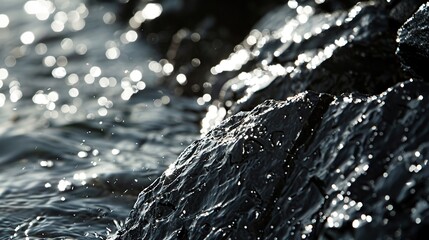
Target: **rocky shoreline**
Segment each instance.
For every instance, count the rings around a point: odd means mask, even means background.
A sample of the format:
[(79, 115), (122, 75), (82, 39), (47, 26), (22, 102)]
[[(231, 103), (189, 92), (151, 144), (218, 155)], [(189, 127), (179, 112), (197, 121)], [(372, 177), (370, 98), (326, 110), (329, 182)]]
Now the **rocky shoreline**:
[[(237, 24), (230, 27), (219, 20), (222, 12), (214, 11), (191, 25), (189, 21), (199, 8), (197, 3), (171, 33), (162, 33), (158, 31), (166, 21), (180, 17), (173, 14), (160, 15), (158, 22), (141, 23), (143, 31), (149, 31), (147, 39), (173, 39), (159, 45), (165, 50), (166, 60), (174, 65), (174, 70), (164, 76), (164, 83), (175, 88), (177, 94), (210, 96), (211, 105), (202, 123), (204, 136), (189, 146), (169, 168), (150, 186), (141, 193), (123, 229), (118, 232), (115, 239), (378, 239), (417, 239), (425, 234), (428, 223), (429, 195), (428, 177), (429, 141), (428, 132), (429, 86), (425, 81), (429, 76), (425, 65), (429, 57), (429, 5), (423, 1), (298, 1), (291, 0), (284, 5), (272, 0), (263, 11), (267, 12), (246, 37), (242, 32), (234, 34), (236, 28), (243, 32), (244, 25)], [(251, 1), (243, 11), (251, 15), (255, 9)], [(237, 46), (230, 47), (238, 37), (245, 37)], [(169, 0), (159, 2), (167, 10)], [(226, 11), (227, 19), (236, 11)], [(177, 1), (185, 5), (196, 1)]]

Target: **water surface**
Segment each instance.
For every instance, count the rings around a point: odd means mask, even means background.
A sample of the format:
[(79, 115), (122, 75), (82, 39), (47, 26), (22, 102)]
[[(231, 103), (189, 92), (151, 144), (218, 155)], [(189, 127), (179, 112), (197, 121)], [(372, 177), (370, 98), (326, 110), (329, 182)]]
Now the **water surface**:
[(136, 199), (138, 193), (166, 168), (188, 144), (198, 136), (198, 124), (201, 107), (192, 99), (178, 98), (156, 84), (157, 75), (168, 74), (169, 69), (160, 64), (156, 51), (145, 46), (139, 31), (117, 21), (118, 3), (79, 0), (73, 1), (58, 0), (52, 1), (14, 1), (0, 0), (0, 105), (0, 239), (43, 239), (47, 238), (68, 239), (72, 238), (105, 239), (123, 223)]

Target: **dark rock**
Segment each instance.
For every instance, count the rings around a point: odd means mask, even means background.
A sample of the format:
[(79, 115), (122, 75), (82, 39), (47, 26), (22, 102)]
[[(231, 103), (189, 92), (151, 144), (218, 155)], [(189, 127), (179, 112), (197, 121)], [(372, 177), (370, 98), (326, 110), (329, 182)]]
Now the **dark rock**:
[(334, 98), (329, 95), (306, 92), (282, 102), (267, 101), (249, 112), (242, 112), (233, 116), (208, 133), (204, 138), (195, 142), (184, 151), (173, 165), (153, 184), (142, 192), (124, 227), (115, 239), (349, 239), (416, 239), (424, 234), (429, 223), (428, 210), (429, 189), (428, 183), (429, 131), (427, 127), (429, 104), (429, 86), (423, 82), (410, 81), (396, 86), (377, 96), (370, 97), (354, 94)]
[[(305, 90), (313, 90), (335, 94), (354, 91), (360, 91), (366, 93), (373, 93), (380, 92), (388, 86), (398, 80), (398, 63), (393, 61), (396, 35), (390, 28), (386, 11), (377, 6), (359, 4), (350, 11), (339, 12), (309, 16), (303, 25), (294, 18), (279, 29), (279, 36), (268, 35), (261, 38), (266, 44), (251, 50), (250, 55), (262, 53), (262, 57), (258, 56), (257, 62), (252, 70), (246, 78), (237, 78), (230, 80), (235, 83), (229, 85), (220, 96), (221, 102), (238, 100), (239, 103), (232, 107), (232, 113), (242, 110), (248, 110), (267, 98), (283, 99)], [(256, 80), (259, 76), (271, 76), (266, 80)], [(296, 17), (306, 18), (305, 13)], [(307, 34), (307, 39), (303, 36)]]
[(399, 26), (403, 24), (418, 8), (420, 5), (426, 2), (426, 0), (391, 0), (387, 2), (382, 1), (386, 6), (386, 8), (390, 10), (390, 17), (399, 24)]
[[(417, 239), (426, 234), (429, 223), (429, 170), (427, 166), (429, 155), (429, 129), (425, 126), (429, 119), (429, 85), (421, 81), (412, 80), (397, 84), (406, 78), (395, 55), (397, 30), (422, 1), (372, 1), (355, 4), (355, 0), (341, 2), (329, 1), (319, 4), (312, 1), (302, 1), (297, 5), (290, 1), (264, 17), (229, 57), (210, 69), (213, 76), (205, 85), (215, 99), (202, 125), (207, 129), (218, 124), (200, 140), (190, 145), (168, 169), (150, 186), (142, 192), (123, 228), (114, 239), (398, 239)], [(428, 5), (424, 5), (400, 30), (398, 54), (408, 73), (427, 79), (423, 66), (429, 55), (427, 49)], [(192, 29), (183, 31), (183, 39), (190, 38), (188, 46), (175, 48), (184, 56), (192, 47)]]
[[(395, 55), (397, 31), (402, 21), (409, 17), (418, 6), (422, 0), (411, 1), (373, 1), (358, 3), (350, 9), (328, 7), (327, 2), (334, 6), (337, 1), (326, 1), (322, 4), (292, 6), (286, 6), (269, 14), (259, 22), (245, 40), (230, 57), (212, 68), (211, 89), (210, 93), (214, 100), (212, 110), (205, 119), (205, 127), (216, 125), (223, 117), (244, 110), (249, 110), (269, 98), (281, 100), (303, 91), (309, 90), (337, 95), (356, 91), (366, 94), (377, 94), (405, 79), (399, 61)], [(348, 1), (343, 7), (349, 7), (354, 1)], [(337, 10), (326, 13), (332, 8)], [(213, 109), (217, 109), (216, 114)]]
[(422, 5), (419, 9), (400, 29), (398, 35), (399, 43), (397, 53), (402, 63), (405, 70), (413, 77), (422, 77), (428, 79), (429, 77), (429, 72), (427, 65), (429, 62), (429, 4), (427, 3)]
[[(294, 65), (300, 54), (307, 54), (309, 58), (314, 54), (319, 54), (324, 48), (348, 41), (347, 46), (338, 46), (334, 49), (336, 58), (326, 57), (325, 61), (330, 62), (333, 66), (327, 63), (317, 68), (314, 75), (329, 75), (329, 73), (344, 76), (340, 82), (352, 81), (344, 85), (345, 89), (337, 88), (339, 93), (352, 89), (370, 93), (383, 91), (386, 85), (392, 86), (400, 73), (397, 62), (392, 61), (396, 45), (395, 41), (397, 29), (415, 10), (424, 0), (396, 0), (388, 1), (382, 0), (368, 1), (362, 4), (358, 0), (336, 1), (317, 1), (311, 0), (291, 1), (275, 0), (266, 1), (262, 4), (256, 0), (223, 0), (219, 1), (211, 0), (206, 1), (186, 0), (159, 0), (149, 2), (159, 4), (163, 9), (161, 16), (151, 20), (142, 20), (140, 16), (148, 1), (130, 0), (123, 8), (122, 18), (133, 23), (134, 28), (140, 25), (147, 40), (160, 50), (162, 58), (161, 65), (168, 63), (175, 65), (173, 71), (163, 72), (162, 82), (174, 88), (178, 94), (193, 95), (200, 95), (215, 85), (212, 93), (216, 98), (220, 87), (227, 80), (237, 76), (241, 72), (259, 69), (263, 60), (268, 64)], [(249, 57), (253, 61), (233, 75), (227, 73), (214, 77), (215, 81), (210, 84), (205, 80), (215, 73), (212, 67), (232, 51), (241, 51), (243, 47), (251, 52)], [(236, 46), (248, 33), (253, 26), (259, 33), (255, 32), (260, 41), (256, 45), (244, 42), (240, 45)], [(367, 62), (366, 66), (374, 66), (370, 69), (359, 66), (342, 66), (338, 69), (331, 68), (344, 61), (351, 60), (357, 62)], [(288, 97), (304, 90), (312, 90), (330, 92), (316, 85), (307, 87), (295, 87)], [(361, 80), (367, 73), (373, 74), (377, 81)], [(383, 72), (396, 71), (389, 80), (384, 79)], [(275, 51), (287, 54), (286, 58), (272, 57)], [(297, 65), (298, 71), (305, 71), (306, 62)], [(351, 39), (356, 33), (360, 35), (360, 39)], [(372, 6), (378, 10), (367, 10), (367, 5)], [(364, 6), (365, 10), (360, 14), (360, 6)], [(330, 82), (339, 82), (335, 77)], [(287, 35), (294, 37), (286, 41)], [(365, 20), (370, 20), (367, 27)], [(369, 83), (367, 90), (364, 85)], [(314, 77), (310, 76), (309, 83)], [(283, 76), (287, 80), (291, 77)], [(324, 78), (322, 82), (329, 82)], [(375, 84), (379, 79), (381, 83)], [(130, 16), (130, 12), (136, 13)], [(351, 21), (345, 21), (348, 17)], [(264, 16), (264, 20), (259, 20)]]

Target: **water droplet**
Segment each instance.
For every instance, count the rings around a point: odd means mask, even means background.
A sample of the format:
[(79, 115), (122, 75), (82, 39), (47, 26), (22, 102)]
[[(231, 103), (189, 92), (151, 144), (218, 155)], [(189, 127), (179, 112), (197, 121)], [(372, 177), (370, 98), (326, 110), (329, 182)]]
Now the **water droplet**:
[(58, 186), (57, 186), (59, 191), (64, 191), (69, 190), (73, 187), (72, 186), (71, 182), (63, 179), (59, 181)]
[(63, 67), (57, 67), (52, 70), (52, 76), (55, 78), (59, 78), (57, 79), (64, 78), (67, 74), (67, 72), (65, 68)]
[(415, 221), (416, 224), (420, 224), (421, 222), (421, 218), (416, 218)]
[(156, 3), (149, 3), (142, 9), (141, 14), (144, 19), (151, 20), (156, 18), (160, 16), (163, 10), (162, 6), (160, 4)]
[(285, 134), (281, 131), (276, 131), (272, 133), (271, 134), (269, 138), (270, 142), (272, 147), (281, 147), (283, 143), (285, 136)]
[(253, 139), (246, 139), (243, 145), (243, 155), (245, 158), (249, 156), (263, 151), (263, 145), (259, 142)]
[(97, 66), (94, 66), (90, 68), (90, 72), (91, 76), (95, 77), (99, 77), (100, 76), (102, 72), (101, 73), (101, 68)]
[(140, 70), (134, 69), (136, 70), (131, 71), (130, 75), (129, 75), (131, 80), (134, 82), (137, 82), (141, 80), (142, 78), (142, 72)]
[(20, 37), (21, 42), (26, 45), (33, 43), (35, 39), (34, 33), (30, 31), (27, 31), (23, 33)]
[(289, 0), (287, 4), (288, 4), (288, 7), (292, 9), (296, 9), (298, 6), (298, 2), (294, 0)]
[(0, 28), (6, 28), (9, 24), (9, 18), (8, 16), (4, 14), (0, 14)]
[(84, 151), (79, 151), (81, 152), (77, 152), (79, 153), (77, 154), (79, 158), (84, 158), (88, 156), (88, 153)]
[(8, 78), (9, 75), (8, 70), (4, 68), (0, 68), (0, 80), (4, 80)]
[(414, 154), (416, 158), (417, 156), (417, 158), (421, 156), (421, 153), (419, 151), (415, 151), (415, 153)]
[(360, 225), (360, 221), (356, 219), (352, 222), (353, 229), (354, 228), (358, 228)]
[(110, 47), (112, 48), (107, 49), (105, 54), (107, 59), (112, 60), (119, 58), (120, 54), (120, 52), (119, 48), (115, 47)]
[(112, 149), (112, 151), (111, 151), (113, 155), (117, 155), (121, 152), (120, 151), (119, 149)]
[(50, 168), (54, 166), (54, 165), (53, 161), (49, 160), (44, 160), (40, 162), (40, 166), (43, 167)]

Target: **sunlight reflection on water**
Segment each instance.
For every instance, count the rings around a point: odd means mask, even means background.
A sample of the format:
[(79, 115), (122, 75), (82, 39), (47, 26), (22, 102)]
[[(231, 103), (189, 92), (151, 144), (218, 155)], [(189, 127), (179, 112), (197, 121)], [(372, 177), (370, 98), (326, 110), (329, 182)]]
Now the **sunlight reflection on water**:
[[(48, 0), (12, 1), (0, 0), (2, 7), (0, 11), (0, 128), (0, 229), (2, 235), (16, 238), (33, 237), (98, 237), (103, 238), (122, 224), (141, 189), (149, 184), (197, 135), (197, 115), (182, 112), (188, 108), (195, 110), (197, 105), (195, 100), (177, 99), (155, 85), (157, 77), (172, 72), (173, 65), (158, 58), (157, 54), (140, 42), (140, 33), (134, 28), (117, 23), (117, 3), (111, 3), (83, 1)], [(155, 4), (149, 4), (138, 13), (147, 20), (154, 19), (162, 13), (162, 6)], [(176, 105), (170, 106), (172, 100)], [(186, 126), (179, 125), (188, 122)]]

